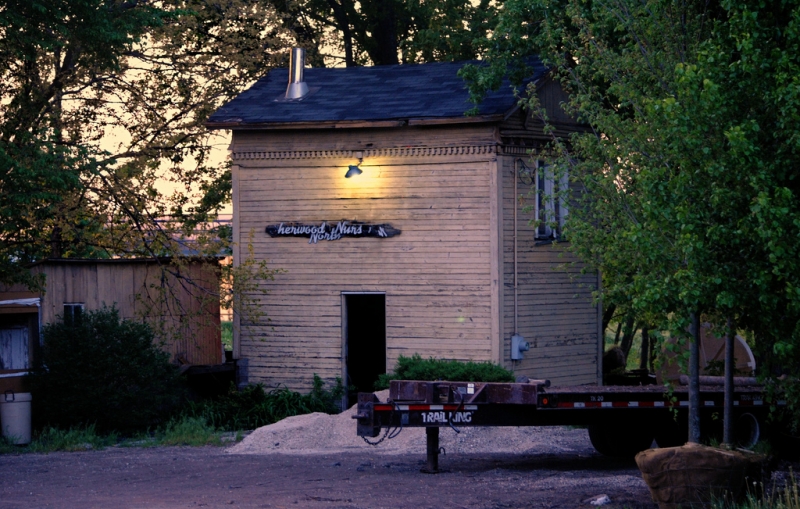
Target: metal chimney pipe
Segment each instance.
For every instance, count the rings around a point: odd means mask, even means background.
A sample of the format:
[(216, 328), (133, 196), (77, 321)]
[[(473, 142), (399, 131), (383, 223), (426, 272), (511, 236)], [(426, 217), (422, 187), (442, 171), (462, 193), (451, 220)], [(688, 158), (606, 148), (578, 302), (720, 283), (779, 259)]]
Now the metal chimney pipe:
[(289, 78), (289, 83), (285, 94), (286, 99), (300, 99), (308, 93), (308, 86), (303, 80), (304, 76), (305, 56), (305, 49), (301, 48), (292, 48), (290, 57)]

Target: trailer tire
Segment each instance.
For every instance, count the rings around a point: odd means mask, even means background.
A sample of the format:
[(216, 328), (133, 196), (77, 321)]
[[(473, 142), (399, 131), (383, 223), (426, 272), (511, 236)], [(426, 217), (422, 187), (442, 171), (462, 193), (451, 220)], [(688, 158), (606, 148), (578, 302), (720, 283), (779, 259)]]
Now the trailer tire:
[(649, 426), (637, 426), (633, 429), (602, 423), (588, 426), (589, 439), (596, 451), (603, 455), (618, 458), (631, 458), (639, 452), (649, 448), (653, 441), (653, 436)]
[(750, 413), (742, 413), (735, 419), (734, 428), (735, 446), (747, 449), (752, 449), (757, 443), (761, 437), (761, 426), (758, 418), (754, 415)]

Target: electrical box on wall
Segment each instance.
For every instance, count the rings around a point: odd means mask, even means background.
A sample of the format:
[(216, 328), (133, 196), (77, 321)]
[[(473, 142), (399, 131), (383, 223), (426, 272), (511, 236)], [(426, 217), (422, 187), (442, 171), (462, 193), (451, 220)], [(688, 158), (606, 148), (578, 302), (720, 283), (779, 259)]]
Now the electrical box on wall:
[(511, 360), (521, 360), (523, 356), (522, 352), (528, 351), (530, 347), (529, 343), (519, 334), (514, 334), (511, 339)]

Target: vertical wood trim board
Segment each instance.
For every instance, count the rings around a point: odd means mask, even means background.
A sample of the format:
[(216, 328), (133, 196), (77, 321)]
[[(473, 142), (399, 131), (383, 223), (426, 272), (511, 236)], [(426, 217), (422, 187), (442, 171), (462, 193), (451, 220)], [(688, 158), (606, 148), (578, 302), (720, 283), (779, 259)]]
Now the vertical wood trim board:
[(503, 337), (502, 318), (503, 314), (502, 297), (503, 278), (502, 255), (502, 187), (501, 164), (496, 157), (490, 167), (491, 174), (490, 189), (491, 202), (490, 207), (490, 217), (491, 229), (490, 234), (491, 266), (491, 321), (492, 363), (502, 363), (502, 345)]

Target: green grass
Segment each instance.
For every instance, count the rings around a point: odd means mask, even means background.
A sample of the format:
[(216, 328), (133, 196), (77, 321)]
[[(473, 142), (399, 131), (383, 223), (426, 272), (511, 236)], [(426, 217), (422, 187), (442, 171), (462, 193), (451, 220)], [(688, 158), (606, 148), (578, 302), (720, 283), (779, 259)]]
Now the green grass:
[(216, 429), (202, 419), (184, 416), (172, 420), (163, 427), (151, 432), (144, 432), (123, 438), (114, 433), (103, 435), (97, 434), (93, 426), (74, 428), (64, 430), (48, 427), (35, 435), (29, 445), (14, 445), (0, 437), (0, 454), (71, 452), (104, 449), (108, 447), (149, 447), (182, 445), (193, 446), (215, 445), (220, 446), (241, 441), (244, 435), (241, 431), (232, 433)]
[(228, 351), (232, 351), (233, 347), (233, 325), (231, 321), (221, 321), (221, 337), (222, 343), (224, 350)]
[(286, 417), (315, 412), (338, 413), (343, 391), (341, 381), (337, 379), (332, 388), (327, 389), (322, 379), (315, 375), (311, 392), (307, 394), (301, 394), (284, 387), (266, 390), (260, 385), (250, 386), (239, 392), (234, 386), (226, 396), (199, 402), (189, 402), (169, 421), (155, 429), (143, 429), (129, 434), (123, 438), (117, 433), (98, 434), (94, 425), (83, 427), (75, 427), (65, 430), (49, 427), (35, 433), (30, 445), (16, 446), (0, 438), (0, 454), (36, 452), (77, 451), (102, 449), (109, 446), (128, 447), (152, 447), (166, 445), (188, 445), (192, 446), (217, 445), (240, 441), (243, 437), (242, 430), (249, 430), (279, 421)]
[(159, 442), (162, 445), (186, 445), (190, 446), (219, 445), (223, 444), (219, 433), (203, 419), (198, 417), (184, 417), (184, 418), (171, 421), (167, 425)]
[(83, 427), (76, 427), (65, 430), (49, 427), (45, 428), (34, 437), (30, 444), (23, 446), (14, 445), (5, 440), (0, 440), (0, 454), (24, 452), (39, 453), (62, 451), (70, 452), (102, 449), (118, 442), (118, 436), (114, 434), (102, 435), (97, 434), (94, 425)]

